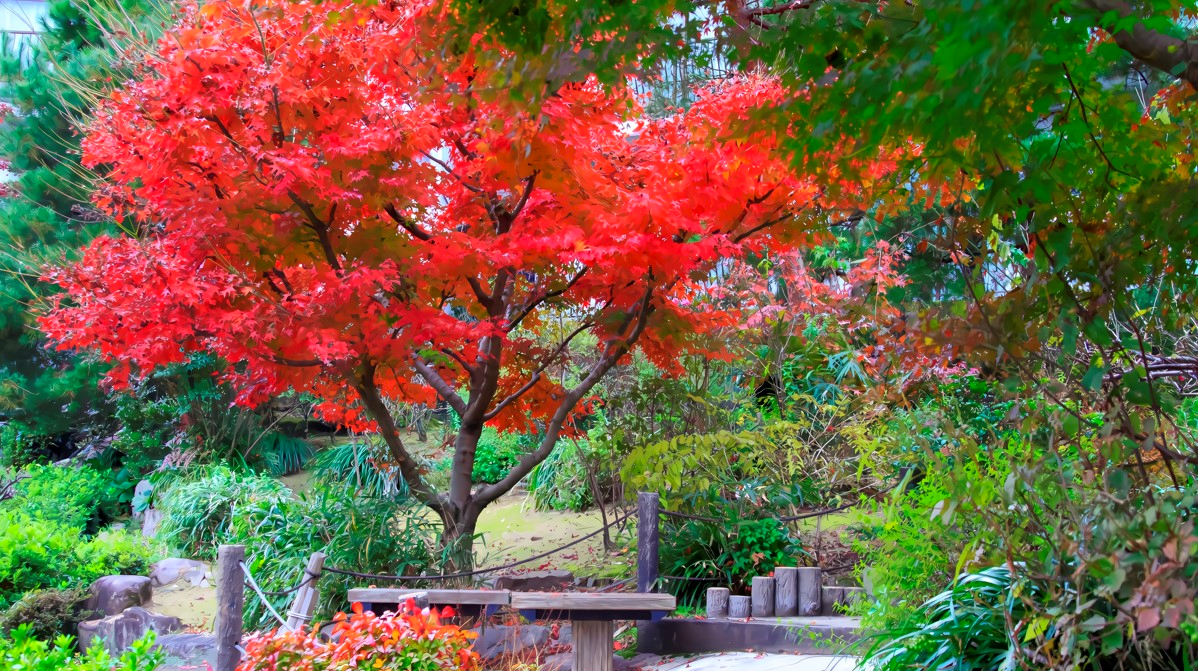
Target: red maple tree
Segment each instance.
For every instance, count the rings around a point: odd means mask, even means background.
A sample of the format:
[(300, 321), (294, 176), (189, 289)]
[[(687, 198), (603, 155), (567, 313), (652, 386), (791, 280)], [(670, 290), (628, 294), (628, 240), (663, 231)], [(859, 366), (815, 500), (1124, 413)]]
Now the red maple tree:
[[(444, 542), (458, 566), (467, 565), (478, 514), (544, 460), (598, 381), (636, 347), (667, 370), (683, 352), (719, 351), (714, 335), (735, 318), (696, 298), (721, 258), (776, 254), (807, 246), (818, 236), (819, 222), (874, 202), (869, 185), (838, 185), (833, 191), (796, 172), (779, 149), (780, 130), (759, 122), (761, 111), (792, 96), (769, 77), (747, 77), (713, 86), (691, 108), (661, 119), (645, 119), (634, 95), (588, 82), (563, 84), (532, 111), (494, 89), (501, 80), (476, 64), (501, 60), (503, 53), (479, 41), (476, 52), (452, 53), (437, 42), (448, 17), (421, 2), (219, 0), (180, 8), (180, 21), (123, 89), (99, 106), (84, 144), (86, 164), (110, 166), (110, 179), (96, 201), (136, 234), (97, 239), (76, 263), (49, 272), (66, 293), (42, 324), (62, 348), (90, 348), (116, 363), (115, 383), (206, 350), (229, 362), (222, 375), (240, 390), (239, 402), (252, 406), (288, 389), (318, 395), (327, 418), (379, 432), (411, 492), (440, 515)], [(430, 403), (443, 398), (460, 417), (448, 492), (430, 487), (388, 409), (388, 402)], [(508, 429), (536, 427), (541, 440), (499, 483), (472, 482), (476, 445), (487, 423)], [(567, 352), (583, 340), (596, 345), (582, 370), (565, 366)], [(881, 179), (894, 167), (878, 159), (869, 171)], [(550, 342), (548, 325), (565, 320), (571, 325)]]

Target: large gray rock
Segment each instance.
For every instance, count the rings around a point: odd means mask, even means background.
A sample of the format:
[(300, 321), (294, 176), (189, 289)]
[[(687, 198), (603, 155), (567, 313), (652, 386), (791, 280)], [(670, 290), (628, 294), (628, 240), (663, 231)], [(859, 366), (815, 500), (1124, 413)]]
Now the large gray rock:
[(128, 649), (133, 642), (143, 637), (150, 631), (160, 634), (168, 634), (182, 629), (182, 622), (176, 617), (157, 614), (140, 607), (132, 607), (119, 614), (100, 619), (83, 622), (78, 625), (78, 646), (83, 652), (93, 645), (103, 644), (111, 655), (116, 655)]
[[(661, 657), (649, 654), (639, 654), (629, 659), (613, 654), (613, 671), (635, 671), (653, 666), (661, 662)], [(542, 671), (573, 671), (573, 655), (571, 651), (546, 657), (539, 668)]]
[(537, 625), (490, 625), (481, 629), (473, 647), (483, 660), (492, 660), (507, 655), (516, 655), (528, 650), (543, 648), (549, 642), (551, 633), (548, 627)]
[(168, 671), (188, 669), (195, 670), (216, 667), (216, 653), (217, 645), (215, 636), (210, 634), (169, 634), (156, 637), (155, 647), (165, 652), (167, 656), (163, 666), (155, 671)]
[(162, 512), (155, 508), (150, 508), (145, 511), (142, 517), (141, 530), (143, 537), (148, 538), (152, 538), (156, 537), (158, 528), (164, 516)]
[(560, 570), (548, 570), (544, 571), (534, 571), (518, 574), (501, 575), (496, 578), (494, 582), (495, 589), (522, 592), (547, 591), (562, 591), (574, 584), (574, 576), (570, 571)]
[(207, 586), (212, 574), (208, 565), (199, 561), (181, 558), (167, 558), (156, 563), (151, 567), (150, 578), (154, 586), (162, 586), (170, 584), (180, 579), (187, 579), (194, 587)]
[(91, 585), (86, 607), (89, 611), (98, 611), (107, 616), (117, 615), (129, 608), (150, 603), (152, 596), (152, 588), (151, 579), (143, 576), (125, 575), (114, 575), (100, 578)]

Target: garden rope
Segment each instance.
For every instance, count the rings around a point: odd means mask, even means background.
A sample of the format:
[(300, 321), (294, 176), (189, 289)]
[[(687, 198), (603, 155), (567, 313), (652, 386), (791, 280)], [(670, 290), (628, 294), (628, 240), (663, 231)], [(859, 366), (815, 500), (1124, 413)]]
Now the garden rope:
[(241, 567), (250, 586), (258, 595), (263, 605), (269, 612), (280, 624), (284, 629), (290, 631), (291, 627), (287, 623), (278, 613), (273, 607), (256, 583), (247, 565), (243, 562), (239, 562), (239, 566)]
[[(304, 568), (305, 579), (295, 586), (282, 591), (268, 591), (262, 590), (261, 593), (270, 597), (278, 597), (285, 596), (296, 593), (305, 586), (309, 585), (316, 579), (320, 577), (318, 574), (313, 574)], [(250, 587), (248, 580), (244, 585)]]
[(616, 520), (612, 521), (596, 530), (557, 548), (526, 559), (495, 567), (475, 570), (453, 574), (436, 575), (396, 576), (363, 573), (331, 567), (326, 565), (323, 570), (331, 573), (355, 577), (370, 580), (383, 580), (399, 582), (410, 582), (423, 580), (436, 581), (468, 577), (493, 573), (527, 564), (552, 555), (579, 544), (596, 536), (636, 515), (633, 511)]

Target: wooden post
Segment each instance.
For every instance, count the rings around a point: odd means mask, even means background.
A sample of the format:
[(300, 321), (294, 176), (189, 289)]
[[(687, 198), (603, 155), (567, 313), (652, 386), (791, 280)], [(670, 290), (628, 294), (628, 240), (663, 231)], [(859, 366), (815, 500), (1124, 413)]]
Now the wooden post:
[(779, 617), (790, 617), (798, 614), (798, 569), (793, 567), (777, 567), (774, 572), (775, 584), (775, 605), (774, 614)]
[(323, 552), (315, 552), (311, 556), (301, 579), (301, 585), (296, 594), (290, 611), (287, 617), (287, 625), (289, 629), (296, 631), (310, 623), (314, 612), (319, 600), (319, 590), (316, 583), (320, 576), (326, 556)]
[(217, 570), (217, 611), (215, 619), (215, 628), (217, 648), (216, 671), (235, 671), (241, 657), (238, 647), (241, 640), (243, 626), (244, 592), (245, 575), (241, 565), (245, 559), (245, 547), (241, 545), (222, 545), (218, 547)]
[(751, 598), (747, 596), (730, 596), (729, 601), (729, 618), (734, 619), (748, 619), (750, 615), (751, 605)]
[(752, 617), (770, 617), (774, 615), (775, 589), (775, 582), (773, 577), (756, 576), (751, 579), (751, 599)]
[(799, 569), (798, 584), (799, 616), (814, 616), (821, 614), (821, 585), (822, 581), (821, 570), (817, 567), (804, 567)]
[(718, 587), (708, 588), (706, 595), (706, 617), (709, 619), (724, 619), (728, 617), (729, 611), (729, 604), (730, 590), (727, 588)]
[(659, 571), (659, 529), (660, 499), (657, 493), (640, 492), (637, 497), (638, 511), (638, 523), (637, 591), (642, 593), (656, 591)]
[(573, 620), (572, 625), (573, 671), (613, 671), (613, 643), (614, 623), (610, 620)]

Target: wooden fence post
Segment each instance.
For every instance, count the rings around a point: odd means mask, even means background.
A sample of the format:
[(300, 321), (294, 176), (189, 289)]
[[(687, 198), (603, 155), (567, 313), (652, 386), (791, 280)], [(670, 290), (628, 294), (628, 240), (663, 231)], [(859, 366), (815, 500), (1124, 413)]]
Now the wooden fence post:
[(235, 671), (241, 657), (239, 648), (243, 627), (245, 576), (241, 565), (245, 559), (245, 547), (241, 545), (222, 545), (218, 547), (217, 570), (217, 593), (218, 607), (215, 620), (215, 628), (217, 647), (216, 671)]
[(310, 624), (312, 617), (319, 600), (319, 590), (316, 583), (320, 576), (326, 556), (323, 552), (314, 552), (310, 558), (302, 578), (301, 586), (297, 591), (290, 611), (287, 617), (287, 625), (290, 630), (297, 631), (302, 627)]
[(638, 523), (637, 591), (642, 593), (656, 591), (659, 574), (659, 527), (660, 499), (657, 493), (640, 492), (637, 497), (638, 511)]

